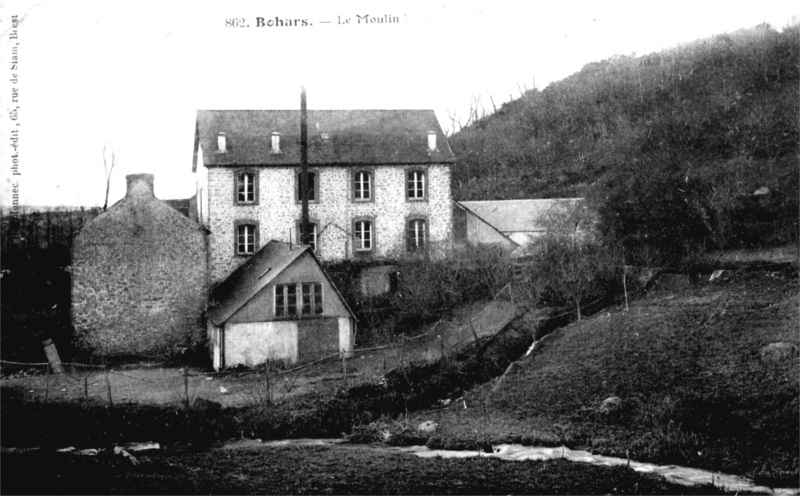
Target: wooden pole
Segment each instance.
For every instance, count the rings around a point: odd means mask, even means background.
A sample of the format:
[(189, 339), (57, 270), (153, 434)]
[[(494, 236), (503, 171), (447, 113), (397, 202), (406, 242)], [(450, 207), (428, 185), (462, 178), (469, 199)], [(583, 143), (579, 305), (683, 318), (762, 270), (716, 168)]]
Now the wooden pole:
[(84, 376), (84, 395), (86, 400), (88, 400), (88, 376)]
[(473, 320), (471, 318), (470, 321), (470, 328), (472, 332), (474, 337), (476, 350), (480, 349), (479, 348), (479, 340), (475, 329)]
[(185, 407), (188, 411), (190, 405), (189, 400), (188, 380), (189, 378), (188, 367), (184, 367), (183, 372), (184, 372), (183, 376), (184, 382), (184, 401)]
[(272, 398), (271, 383), (271, 378), (272, 372), (271, 367), (271, 363), (268, 359), (266, 369), (266, 376), (265, 381), (267, 400), (267, 405), (271, 405)]
[(626, 270), (624, 265), (623, 268), (623, 284), (625, 299), (626, 312), (628, 312), (628, 296), (626, 284)]
[(344, 386), (347, 387), (347, 355), (343, 351), (342, 356), (342, 362), (343, 378)]
[(300, 126), (301, 168), (301, 186), (300, 190), (301, 196), (301, 233), (300, 242), (304, 245), (308, 245), (310, 232), (308, 227), (309, 221), (309, 199), (310, 201), (309, 188), (308, 155), (308, 141), (306, 93), (305, 88), (301, 86), (301, 94), (300, 115), (301, 119)]
[(108, 404), (109, 408), (113, 408), (113, 400), (112, 395), (109, 374), (109, 372), (106, 368), (105, 372), (105, 376), (107, 389), (107, 394)]
[(48, 402), (49, 390), (50, 374), (50, 370), (49, 365), (46, 369), (45, 390), (44, 403), (47, 404)]

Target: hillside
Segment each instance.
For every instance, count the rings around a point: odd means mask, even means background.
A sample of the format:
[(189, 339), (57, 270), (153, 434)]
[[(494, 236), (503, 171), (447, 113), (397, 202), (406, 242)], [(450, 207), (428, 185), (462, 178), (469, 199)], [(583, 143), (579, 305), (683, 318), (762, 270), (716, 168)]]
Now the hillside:
[[(443, 411), (419, 413), (413, 423), (429, 419), (439, 423), (441, 439), (502, 442), (580, 447), (637, 460), (684, 465), (751, 476), (762, 483), (796, 484), (798, 475), (798, 427), (800, 378), (798, 290), (797, 274), (774, 272), (739, 272), (718, 281), (671, 291), (657, 291), (631, 304), (628, 312), (623, 305), (559, 330), (541, 341), (531, 355), (521, 360), (502, 382), (493, 381), (470, 392)], [(604, 414), (603, 401), (612, 396), (620, 398), (622, 407)]]
[[(473, 109), (472, 124), (451, 136), (450, 143), (459, 161), (453, 172), (453, 193), (456, 200), (478, 200), (589, 196), (601, 214), (601, 230), (630, 247), (637, 238), (650, 237), (667, 243), (676, 237), (689, 240), (685, 243), (719, 248), (784, 242), (797, 236), (798, 163), (800, 83), (800, 24), (777, 31), (766, 24), (642, 56), (620, 56), (586, 65), (581, 71), (540, 91), (536, 89), (477, 120), (478, 109)], [(761, 187), (766, 193), (754, 213), (752, 194)], [(690, 252), (689, 246), (679, 246), (677, 252)]]

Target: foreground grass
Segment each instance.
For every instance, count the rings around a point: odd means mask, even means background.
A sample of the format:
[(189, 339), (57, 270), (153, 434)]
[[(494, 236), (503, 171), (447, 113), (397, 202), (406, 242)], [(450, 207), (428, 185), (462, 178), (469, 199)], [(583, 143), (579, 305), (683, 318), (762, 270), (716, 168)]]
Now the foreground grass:
[(138, 456), (139, 465), (134, 466), (126, 460), (109, 454), (89, 457), (47, 452), (5, 453), (2, 458), (3, 477), (0, 481), (0, 491), (4, 494), (256, 494), (717, 494), (719, 489), (709, 486), (689, 488), (668, 483), (659, 476), (637, 473), (625, 467), (602, 467), (559, 460), (540, 462), (529, 461), (512, 462), (483, 458), (459, 459), (422, 459), (410, 455), (384, 454), (356, 446), (335, 447), (294, 447), (253, 450), (220, 450), (201, 452), (164, 452)]
[[(796, 273), (738, 273), (730, 280), (672, 293), (653, 294), (631, 305), (629, 311), (619, 308), (582, 321), (550, 335), (499, 384), (489, 383), (473, 390), (449, 408), (412, 416), (411, 423), (435, 419), (440, 429), (428, 445), (473, 447), (487, 441), (570, 446), (645, 461), (678, 464), (750, 476), (760, 483), (798, 487), (800, 361), (795, 350), (784, 357), (764, 357), (762, 348), (777, 341), (799, 346), (798, 285)], [(612, 395), (622, 399), (622, 408), (611, 414), (601, 414), (601, 402)]]

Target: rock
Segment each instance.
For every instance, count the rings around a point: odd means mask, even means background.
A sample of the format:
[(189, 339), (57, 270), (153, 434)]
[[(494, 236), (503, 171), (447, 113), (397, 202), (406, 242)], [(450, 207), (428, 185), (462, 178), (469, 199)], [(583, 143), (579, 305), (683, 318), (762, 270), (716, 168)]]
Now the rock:
[(623, 404), (623, 400), (616, 396), (612, 396), (605, 399), (601, 404), (598, 410), (601, 414), (606, 415), (611, 415), (620, 412), (622, 408)]
[(133, 443), (129, 443), (124, 446), (124, 449), (128, 451), (133, 452), (149, 450), (156, 450), (160, 449), (160, 444), (155, 442), (135, 442)]
[(115, 447), (114, 450), (114, 454), (121, 455), (126, 458), (135, 466), (139, 464), (139, 462), (136, 458), (123, 448), (119, 447)]
[(432, 435), (436, 430), (438, 426), (435, 422), (429, 420), (421, 423), (418, 425), (417, 430), (420, 434), (427, 435)]
[(709, 278), (709, 281), (712, 282), (718, 280), (722, 281), (730, 278), (729, 273), (729, 271), (721, 269), (718, 269), (713, 272)]
[(225, 387), (221, 386), (220, 385), (219, 390), (220, 394), (227, 394), (228, 392), (228, 391)]
[(760, 188), (756, 190), (753, 194), (753, 196), (760, 196), (767, 195), (770, 193), (770, 189), (767, 187), (760, 187)]
[(786, 342), (774, 342), (763, 347), (758, 351), (762, 362), (771, 363), (777, 363), (797, 356), (798, 352), (798, 347), (794, 343)]

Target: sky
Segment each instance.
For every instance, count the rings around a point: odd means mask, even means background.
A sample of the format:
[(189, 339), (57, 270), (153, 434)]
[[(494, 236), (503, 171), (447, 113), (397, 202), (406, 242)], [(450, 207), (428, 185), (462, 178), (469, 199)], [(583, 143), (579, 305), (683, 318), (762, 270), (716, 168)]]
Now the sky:
[(532, 87), (543, 88), (580, 70), (583, 65), (616, 55), (647, 54), (699, 39), (768, 22), (779, 30), (800, 14), (796, 1), (524, 1), (290, 1), (4, 0), (0, 8), (0, 205), (57, 206), (102, 206), (105, 193), (103, 150), (117, 150), (108, 204), (125, 196), (125, 174), (154, 173), (156, 196), (163, 199), (186, 198), (194, 194), (194, 178), (191, 172), (195, 117), (197, 109), (299, 109), (301, 85), (307, 89), (308, 109), (434, 109), (444, 130), (449, 130), (453, 118), (465, 121), (471, 105), (477, 104), (489, 111)]

